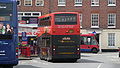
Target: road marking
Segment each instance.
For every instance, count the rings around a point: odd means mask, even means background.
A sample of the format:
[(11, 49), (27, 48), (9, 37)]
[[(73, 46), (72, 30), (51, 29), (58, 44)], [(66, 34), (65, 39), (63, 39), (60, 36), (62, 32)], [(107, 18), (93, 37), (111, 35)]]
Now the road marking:
[(26, 61), (19, 61), (19, 63), (20, 65), (29, 63)]
[(44, 65), (48, 65), (48, 63), (43, 63)]
[(102, 64), (103, 63), (99, 64), (97, 68), (100, 68)]
[(37, 63), (42, 63), (36, 60), (31, 60), (32, 62)]
[(41, 62), (36, 60), (30, 60), (35, 63), (40, 63), (41, 65), (41, 63), (45, 65), (50, 65), (44, 61)]

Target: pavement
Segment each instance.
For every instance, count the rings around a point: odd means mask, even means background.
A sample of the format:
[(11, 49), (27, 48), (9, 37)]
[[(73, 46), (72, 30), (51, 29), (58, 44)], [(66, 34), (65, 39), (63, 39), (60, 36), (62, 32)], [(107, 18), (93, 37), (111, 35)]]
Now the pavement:
[(42, 60), (41, 61), (39, 57), (35, 57), (31, 60), (20, 60), (18, 65), (13, 68), (120, 68), (120, 59), (118, 55), (120, 53), (116, 52), (106, 52), (104, 53), (99, 54), (87, 53), (82, 53), (81, 55), (81, 59), (80, 59), (76, 62), (75, 63), (71, 62), (49, 62)]

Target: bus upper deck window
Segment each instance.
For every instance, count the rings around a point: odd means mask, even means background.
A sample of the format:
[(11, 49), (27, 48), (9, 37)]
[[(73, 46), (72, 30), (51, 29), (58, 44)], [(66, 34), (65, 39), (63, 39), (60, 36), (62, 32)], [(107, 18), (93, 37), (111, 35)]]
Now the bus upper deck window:
[(12, 16), (12, 12), (13, 10), (12, 7), (12, 3), (3, 3), (5, 4), (1, 3), (0, 4), (1, 8), (0, 9), (0, 21), (11, 21), (12, 19), (11, 20)]
[(77, 15), (75, 14), (55, 14), (55, 24), (58, 25), (73, 25), (77, 24)]

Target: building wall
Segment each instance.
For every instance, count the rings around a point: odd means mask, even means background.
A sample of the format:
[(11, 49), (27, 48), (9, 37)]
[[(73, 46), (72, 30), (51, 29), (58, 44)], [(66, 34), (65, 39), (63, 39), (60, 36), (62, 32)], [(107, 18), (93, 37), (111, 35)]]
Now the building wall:
[[(101, 44), (102, 49), (118, 49), (119, 46), (120, 48), (120, 39), (119, 41), (120, 35), (120, 30), (118, 29), (106, 29), (102, 31), (101, 36), (101, 42), (102, 46)], [(108, 33), (115, 33), (115, 46), (108, 46)]]
[(50, 13), (49, 12), (49, 0), (44, 0), (44, 5), (42, 6), (35, 6), (35, 1), (37, 0), (32, 0), (32, 6), (24, 6), (24, 0), (19, 0), (21, 1), (21, 5), (19, 6), (18, 7), (18, 11), (21, 12), (42, 12), (42, 15)]
[(91, 13), (98, 13), (100, 17), (99, 27), (102, 28), (107, 29), (107, 21), (108, 17), (107, 14), (110, 13), (116, 13), (117, 17), (117, 19), (118, 19), (116, 25), (117, 23), (116, 28), (120, 29), (119, 25), (120, 26), (119, 21), (120, 23), (120, 20), (118, 18), (120, 18), (120, 10), (119, 12), (120, 8), (119, 10), (120, 6), (120, 3), (119, 5), (120, 1), (120, 0), (117, 0), (116, 4), (117, 2), (116, 6), (112, 7), (114, 6), (109, 7), (111, 6), (108, 6), (108, 0), (99, 0), (100, 2), (99, 1), (99, 6), (91, 6), (91, 0), (83, 0), (82, 6), (74, 6), (74, 0), (66, 0), (66, 6), (58, 6), (58, 0), (51, 0), (52, 5), (51, 5), (50, 9), (51, 7), (51, 12), (60, 12), (58, 11), (67, 12), (77, 12), (82, 13), (83, 17), (83, 20), (82, 20), (84, 24), (82, 24), (83, 29), (90, 29), (91, 27)]

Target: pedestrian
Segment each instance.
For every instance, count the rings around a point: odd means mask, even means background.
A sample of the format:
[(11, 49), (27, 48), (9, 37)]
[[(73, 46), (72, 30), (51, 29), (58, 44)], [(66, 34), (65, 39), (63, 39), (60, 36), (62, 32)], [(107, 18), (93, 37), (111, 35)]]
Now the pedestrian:
[(6, 26), (5, 33), (8, 34), (13, 34), (13, 28), (9, 25), (11, 24), (6, 24)]
[(2, 25), (4, 24), (0, 22), (0, 34), (5, 34), (5, 26)]

